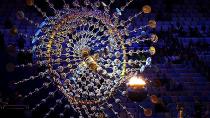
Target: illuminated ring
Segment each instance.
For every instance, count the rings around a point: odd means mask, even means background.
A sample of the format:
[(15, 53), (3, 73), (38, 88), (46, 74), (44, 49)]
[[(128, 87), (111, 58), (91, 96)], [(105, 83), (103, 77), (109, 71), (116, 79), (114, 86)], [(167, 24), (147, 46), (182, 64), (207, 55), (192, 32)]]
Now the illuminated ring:
[[(76, 11), (72, 16), (72, 14), (70, 15), (68, 14), (64, 16), (62, 20), (59, 21), (56, 25), (51, 28), (52, 30), (52, 34), (51, 32), (50, 36), (47, 46), (48, 44), (47, 53), (47, 64), (49, 71), (50, 69), (51, 76), (52, 76), (54, 80), (53, 81), (57, 83), (57, 86), (62, 93), (67, 97), (70, 103), (75, 104), (97, 104), (102, 102), (104, 101), (82, 100), (81, 100), (67, 94), (67, 92), (65, 92), (63, 86), (61, 82), (60, 83), (56, 81), (52, 72), (53, 68), (53, 65), (50, 63), (52, 62), (51, 57), (51, 52), (53, 44), (53, 40), (54, 40), (57, 33), (60, 32), (61, 27), (69, 21), (75, 21), (81, 17), (81, 16), (86, 18), (91, 16), (96, 18), (97, 20), (102, 21), (102, 23), (106, 25), (112, 33), (112, 34), (110, 33), (109, 35), (117, 34), (117, 35), (120, 40), (121, 44), (121, 48), (123, 52), (123, 63), (122, 70), (119, 81), (117, 82), (119, 83), (114, 86), (114, 89), (121, 85), (123, 80), (125, 80), (121, 78), (124, 78), (126, 70), (126, 49), (124, 45), (124, 40), (121, 35), (117, 28), (115, 28), (111, 20), (107, 17), (108, 15), (105, 16), (101, 13), (99, 11), (95, 12), (94, 11), (82, 12)], [(104, 97), (107, 98), (104, 100), (106, 100), (112, 96), (114, 91), (112, 92), (110, 92), (108, 96)], [(47, 24), (48, 23), (44, 22), (43, 23), (40, 28), (41, 28)], [(39, 29), (37, 32), (37, 36), (40, 32), (40, 31)], [(73, 32), (73, 30), (69, 31), (72, 32)], [(82, 24), (82, 22), (79, 23)], [(34, 40), (33, 43), (35, 42)], [(95, 15), (96, 14), (98, 15)]]

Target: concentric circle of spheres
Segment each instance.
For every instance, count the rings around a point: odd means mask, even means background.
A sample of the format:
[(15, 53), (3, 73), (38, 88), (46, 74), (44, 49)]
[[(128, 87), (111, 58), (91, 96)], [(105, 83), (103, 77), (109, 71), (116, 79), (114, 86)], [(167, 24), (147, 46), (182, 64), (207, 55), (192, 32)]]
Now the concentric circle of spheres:
[[(47, 78), (40, 88), (36, 88), (23, 97), (27, 98), (40, 91), (44, 88), (47, 88), (52, 85), (56, 86), (56, 91), (50, 91), (47, 98), (43, 98), (33, 109), (34, 111), (42, 105), (42, 103), (47, 103), (49, 98), (54, 98), (58, 92), (62, 93), (63, 97), (58, 99), (56, 97), (56, 105), (61, 105), (64, 98), (66, 98), (69, 104), (65, 105), (64, 109), (73, 109), (82, 117), (86, 115), (90, 117), (109, 116), (105, 109), (107, 108), (111, 110), (115, 116), (119, 115), (112, 103), (109, 102), (110, 99), (114, 99), (114, 103), (119, 104), (126, 112), (130, 117), (132, 115), (123, 104), (116, 94), (119, 94), (126, 98), (129, 93), (126, 87), (130, 87), (129, 90), (134, 97), (142, 97), (143, 101), (147, 96), (147, 90), (145, 86), (138, 88), (140, 92), (136, 92), (134, 86), (124, 86), (130, 77), (127, 76), (131, 73), (136, 73), (141, 74), (147, 67), (151, 67), (152, 56), (156, 53), (155, 47), (151, 46), (145, 46), (144, 43), (149, 42), (156, 43), (158, 40), (157, 34), (151, 33), (151, 28), (155, 28), (157, 24), (155, 20), (150, 20), (143, 26), (135, 27), (131, 27), (132, 21), (142, 14), (147, 14), (151, 12), (151, 7), (148, 5), (143, 6), (142, 10), (125, 20), (121, 19), (121, 16), (125, 14), (126, 8), (134, 0), (129, 0), (125, 5), (118, 8), (114, 8), (114, 12), (110, 7), (116, 0), (110, 0), (109, 3), (97, 0), (95, 1), (86, 0), (82, 1), (76, 0), (72, 1), (72, 7), (63, 0), (64, 8), (56, 10), (50, 0), (45, 1), (50, 9), (54, 10), (55, 16), (48, 16), (44, 10), (35, 5), (34, 0), (26, 0), (27, 5), (35, 8), (44, 18), (41, 23), (37, 23), (26, 16), (23, 11), (19, 11), (15, 14), (19, 20), (27, 21), (36, 27), (35, 35), (31, 36), (19, 32), (17, 28), (13, 27), (10, 31), (13, 35), (17, 34), (32, 40), (32, 48), (30, 51), (33, 55), (33, 62), (16, 67), (27, 67), (40, 66), (44, 68), (45, 70), (36, 75), (15, 83), (19, 84), (40, 78)], [(145, 116), (152, 116), (152, 109), (144, 109)], [(55, 111), (56, 107), (50, 107), (45, 116), (50, 116), (50, 113)], [(65, 113), (60, 113), (59, 116), (64, 117)], [(134, 58), (143, 56), (145, 58)], [(48, 79), (51, 82), (46, 82)]]

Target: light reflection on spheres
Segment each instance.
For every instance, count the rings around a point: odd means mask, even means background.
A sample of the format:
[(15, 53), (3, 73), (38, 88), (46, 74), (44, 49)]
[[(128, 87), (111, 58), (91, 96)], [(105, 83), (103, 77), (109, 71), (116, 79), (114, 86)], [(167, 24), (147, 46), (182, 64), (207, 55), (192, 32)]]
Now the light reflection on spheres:
[[(41, 14), (44, 19), (42, 23), (37, 23), (25, 16), (24, 11), (18, 11), (16, 15), (22, 21), (27, 21), (31, 24), (37, 27), (36, 33), (32, 36), (19, 32), (15, 27), (11, 29), (11, 34), (15, 35), (17, 34), (32, 39), (33, 48), (29, 51), (33, 53), (33, 63), (22, 65), (18, 65), (15, 67), (24, 67), (43, 66), (47, 69), (35, 76), (31, 76), (27, 79), (24, 79), (14, 84), (21, 84), (39, 78), (48, 78), (45, 80), (52, 80), (43, 83), (43, 87), (38, 88), (26, 95), (25, 98), (29, 98), (34, 94), (42, 90), (42, 88), (47, 88), (52, 85), (56, 85), (57, 89), (53, 92), (49, 92), (48, 96), (53, 97), (59, 92), (61, 92), (63, 96), (57, 100), (56, 104), (61, 103), (65, 99), (67, 99), (72, 108), (82, 117), (86, 116), (91, 117), (104, 116), (108, 116), (109, 113), (105, 112), (105, 108), (109, 109), (118, 117), (118, 113), (113, 106), (108, 100), (112, 99), (124, 109), (129, 116), (133, 115), (128, 111), (119, 98), (115, 95), (118, 93), (125, 97), (130, 97), (125, 93), (137, 89), (143, 90), (144, 96), (147, 95), (146, 87), (146, 83), (141, 77), (135, 76), (131, 77), (126, 86), (119, 90), (119, 88), (127, 83), (127, 75), (134, 72), (138, 73), (142, 73), (146, 67), (151, 66), (151, 59), (150, 55), (154, 55), (156, 51), (154, 46), (141, 48), (143, 43), (147, 41), (156, 43), (158, 39), (157, 35), (148, 30), (157, 26), (156, 21), (150, 20), (143, 26), (135, 27), (131, 27), (132, 21), (142, 14), (147, 14), (151, 12), (151, 7), (148, 5), (143, 6), (141, 11), (130, 17), (126, 20), (122, 20), (119, 16), (124, 15), (127, 6), (131, 4), (134, 0), (129, 0), (125, 5), (115, 9), (115, 11), (110, 10), (110, 7), (116, 0), (110, 0), (109, 3), (98, 1), (92, 2), (88, 0), (81, 1), (75, 0), (72, 4), (75, 8), (70, 8), (68, 4), (63, 0), (64, 4), (64, 9), (56, 10), (50, 0), (46, 0), (50, 8), (54, 10), (55, 16), (47, 16), (46, 12), (44, 11), (36, 5), (35, 6), (34, 0), (26, 0), (26, 4), (35, 8)], [(42, 104), (47, 102), (48, 97), (46, 97), (32, 109), (36, 111)], [(131, 58), (136, 55), (147, 55), (147, 59)], [(69, 109), (68, 103), (63, 109)], [(151, 115), (151, 111), (147, 110), (147, 114)], [(49, 116), (51, 112), (49, 112), (44, 115)], [(51, 108), (50, 111), (54, 110), (56, 106)], [(133, 45), (138, 45), (135, 50)], [(59, 115), (64, 116), (65, 112)], [(142, 34), (138, 32), (145, 32)]]

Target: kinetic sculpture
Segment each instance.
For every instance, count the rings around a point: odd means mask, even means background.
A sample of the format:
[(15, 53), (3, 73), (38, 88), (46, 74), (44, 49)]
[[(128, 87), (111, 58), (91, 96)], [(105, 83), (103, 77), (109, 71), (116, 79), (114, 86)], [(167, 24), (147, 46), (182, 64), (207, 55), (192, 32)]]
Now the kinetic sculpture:
[[(16, 85), (42, 78), (44, 79), (43, 86), (34, 90), (25, 95), (25, 99), (30, 97), (39, 92), (44, 88), (49, 88), (49, 86), (55, 86), (58, 88), (53, 92), (49, 92), (49, 95), (41, 100), (32, 110), (36, 111), (42, 104), (46, 103), (49, 98), (55, 96), (56, 93), (60, 92), (64, 95), (56, 101), (55, 106), (51, 107), (45, 115), (46, 118), (53, 112), (57, 105), (62, 104), (64, 99), (68, 99), (68, 104), (64, 104), (64, 110), (60, 113), (60, 117), (64, 117), (67, 109), (73, 109), (79, 117), (108, 117), (112, 115), (116, 117), (120, 117), (120, 114), (113, 105), (119, 105), (122, 110), (126, 112), (129, 117), (134, 117), (120, 99), (122, 97), (127, 97), (134, 101), (139, 108), (143, 109), (146, 116), (152, 116), (152, 110), (141, 106), (135, 101), (141, 101), (147, 97), (147, 91), (146, 86), (148, 81), (138, 74), (143, 72), (145, 68), (151, 65), (151, 57), (147, 55), (154, 55), (156, 51), (153, 46), (143, 46), (144, 42), (149, 42), (156, 43), (158, 39), (157, 35), (151, 33), (149, 29), (156, 27), (156, 22), (153, 20), (149, 20), (145, 26), (141, 26), (137, 28), (132, 26), (132, 21), (139, 16), (143, 14), (147, 14), (151, 12), (151, 7), (147, 5), (143, 6), (142, 10), (126, 20), (122, 20), (121, 17), (129, 4), (133, 2), (133, 0), (129, 0), (124, 6), (114, 9), (114, 13), (109, 7), (116, 1), (112, 0), (107, 3), (98, 0), (94, 1), (84, 0), (84, 3), (80, 2), (76, 0), (72, 3), (74, 7), (70, 8), (68, 4), (63, 0), (64, 4), (63, 9), (59, 10), (55, 9), (53, 4), (48, 0), (46, 1), (55, 14), (54, 16), (47, 16), (45, 12), (35, 5), (33, 0), (26, 0), (27, 5), (35, 7), (42, 15), (44, 20), (41, 24), (36, 23), (25, 16), (23, 11), (17, 11), (17, 18), (21, 20), (25, 20), (37, 27), (37, 31), (32, 37), (25, 34), (18, 32), (17, 28), (13, 27), (10, 31), (14, 34), (18, 33), (20, 35), (32, 39), (33, 48), (29, 50), (33, 55), (33, 63), (29, 63), (25, 65), (18, 65), (17, 68), (26, 67), (41, 66), (45, 68), (44, 72), (39, 72), (38, 76), (32, 76), (28, 79), (24, 79), (15, 83)], [(155, 95), (151, 96), (153, 102), (157, 102), (157, 99)], [(138, 56), (144, 55), (148, 57), (143, 59)], [(115, 100), (111, 104), (111, 99)]]

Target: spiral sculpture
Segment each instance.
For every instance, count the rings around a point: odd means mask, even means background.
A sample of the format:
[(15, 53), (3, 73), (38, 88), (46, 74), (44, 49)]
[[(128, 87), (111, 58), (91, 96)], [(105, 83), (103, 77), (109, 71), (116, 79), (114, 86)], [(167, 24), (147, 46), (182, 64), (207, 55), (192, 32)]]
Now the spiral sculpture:
[[(116, 0), (111, 0), (107, 3), (98, 0), (94, 1), (85, 0), (82, 2), (76, 0), (71, 4), (75, 7), (70, 8), (68, 3), (63, 0), (64, 5), (62, 9), (55, 9), (53, 4), (49, 0), (45, 0), (53, 11), (55, 15), (53, 16), (47, 16), (45, 12), (36, 5), (33, 0), (26, 0), (26, 4), (35, 8), (42, 14), (43, 20), (41, 23), (36, 23), (25, 16), (23, 11), (18, 11), (16, 15), (18, 19), (29, 22), (37, 27), (36, 33), (32, 36), (19, 32), (17, 28), (13, 27), (11, 31), (12, 34), (16, 34), (32, 39), (32, 49), (24, 50), (33, 53), (33, 63), (24, 64), (15, 66), (18, 68), (40, 66), (45, 68), (44, 71), (35, 76), (31, 76), (15, 83), (18, 86), (27, 82), (42, 78), (44, 81), (42, 88), (35, 88), (35, 90), (28, 93), (24, 98), (27, 99), (34, 94), (39, 92), (44, 88), (49, 88), (49, 86), (56, 86), (56, 90), (50, 93), (47, 97), (42, 99), (32, 110), (36, 111), (42, 104), (46, 103), (49, 96), (54, 96), (57, 92), (61, 92), (63, 95), (61, 98), (56, 100), (55, 106), (50, 108), (44, 117), (49, 117), (51, 112), (53, 112), (57, 105), (62, 103), (65, 98), (69, 103), (64, 105), (64, 111), (59, 114), (61, 118), (65, 116), (65, 110), (71, 108), (76, 112), (78, 117), (109, 117), (109, 114), (106, 109), (110, 110), (116, 117), (120, 117), (119, 113), (114, 108), (113, 104), (118, 104), (130, 117), (134, 117), (131, 112), (128, 111), (126, 107), (117, 96), (119, 94), (125, 97), (129, 97), (127, 88), (134, 89), (138, 88), (142, 89), (146, 86), (147, 80), (140, 78), (144, 84), (139, 87), (138, 84), (130, 85), (129, 79), (136, 77), (138, 83), (139, 73), (143, 72), (145, 68), (151, 65), (151, 55), (154, 55), (156, 51), (152, 44), (150, 47), (141, 45), (145, 42), (149, 42), (156, 43), (158, 39), (157, 35), (150, 31), (157, 26), (155, 20), (149, 20), (148, 23), (137, 28), (132, 26), (132, 21), (140, 15), (151, 13), (151, 7), (148, 5), (143, 6), (142, 10), (126, 20), (122, 20), (121, 17), (129, 4), (133, 2), (133, 0), (129, 0), (124, 6), (114, 9), (114, 12), (109, 8)], [(139, 105), (135, 102), (137, 106), (144, 110), (145, 116), (152, 116), (152, 111)], [(146, 55), (148, 58), (136, 58), (140, 55)], [(152, 98), (156, 99), (152, 101), (157, 103), (157, 98), (153, 94)], [(114, 103), (109, 102), (110, 99), (114, 99)]]

